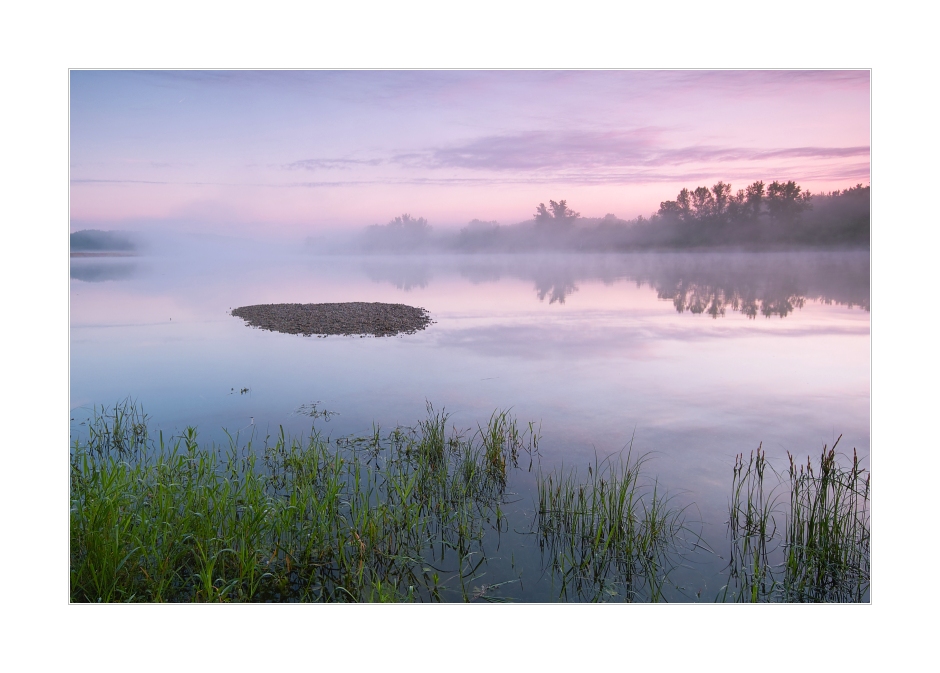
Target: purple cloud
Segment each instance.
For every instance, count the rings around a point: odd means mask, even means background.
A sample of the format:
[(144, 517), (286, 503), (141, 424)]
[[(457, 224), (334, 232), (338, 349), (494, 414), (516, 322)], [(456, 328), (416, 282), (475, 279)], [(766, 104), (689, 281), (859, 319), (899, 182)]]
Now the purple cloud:
[(360, 166), (374, 166), (386, 163), (386, 160), (378, 159), (363, 160), (359, 159), (331, 158), (324, 158), (320, 159), (309, 159), (296, 161), (285, 165), (284, 168), (292, 170), (300, 169), (309, 170), (321, 170), (348, 169)]
[(461, 145), (421, 152), (395, 155), (392, 162), (427, 168), (461, 168), (481, 170), (542, 170), (589, 169), (619, 167), (664, 166), (701, 162), (758, 161), (789, 158), (824, 159), (862, 156), (870, 154), (869, 146), (839, 147), (757, 148), (737, 147), (693, 146), (663, 150), (656, 142), (661, 136), (660, 129), (646, 128), (627, 132), (530, 132), (521, 134), (483, 137)]

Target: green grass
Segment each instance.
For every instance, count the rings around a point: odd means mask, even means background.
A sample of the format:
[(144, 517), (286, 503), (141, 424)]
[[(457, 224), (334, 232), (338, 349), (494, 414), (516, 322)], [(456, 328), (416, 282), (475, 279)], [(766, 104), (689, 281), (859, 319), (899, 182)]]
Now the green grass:
[(773, 471), (760, 447), (745, 464), (742, 454), (737, 457), (734, 469), (729, 525), (731, 560), (728, 567), (729, 581), (719, 598), (752, 602), (778, 601), (793, 602), (867, 602), (870, 585), (870, 475), (862, 467), (854, 449), (850, 466), (843, 466), (836, 451), (837, 440), (831, 449), (825, 446), (815, 467), (811, 459), (799, 466), (789, 453), (789, 469), (785, 475)]
[[(168, 440), (150, 434), (150, 420), (137, 405), (128, 401), (95, 411), (84, 437), (73, 439), (70, 454), (70, 599), (75, 602), (259, 602), (264, 601), (401, 602), (533, 600), (540, 601), (650, 601), (687, 599), (673, 579), (676, 570), (687, 566), (700, 539), (689, 529), (683, 512), (646, 471), (646, 461), (628, 451), (591, 464), (585, 474), (562, 467), (543, 471), (538, 453), (539, 431), (531, 424), (521, 426), (509, 411), (497, 411), (473, 432), (456, 432), (447, 415), (428, 406), (426, 419), (414, 426), (331, 440), (312, 429), (309, 437), (289, 437), (283, 431), (261, 442), (229, 436), (223, 445), (202, 442), (194, 427)], [(869, 477), (854, 454), (850, 467), (841, 467), (835, 448), (824, 451), (818, 464), (797, 465), (791, 456), (789, 473), (774, 472), (761, 448), (746, 461), (738, 455), (733, 473), (729, 523), (731, 554), (727, 582), (717, 600), (752, 601), (868, 601), (870, 556)], [(515, 492), (520, 479), (535, 496), (532, 503)]]
[(601, 461), (587, 468), (587, 480), (579, 480), (576, 470), (560, 469), (538, 477), (538, 509), (536, 523), (540, 544), (554, 580), (558, 582), (562, 599), (596, 600), (659, 601), (676, 556), (679, 535), (684, 529), (681, 511), (672, 508), (655, 483), (646, 485), (641, 470), (644, 458), (636, 459), (628, 452), (625, 458), (621, 455)]
[(397, 428), (383, 438), (377, 428), (372, 437), (347, 440), (336, 448), (315, 433), (306, 439), (291, 439), (282, 432), (272, 443), (257, 450), (250, 442), (240, 447), (233, 437), (227, 447), (202, 447), (193, 427), (170, 443), (149, 440), (146, 415), (130, 403), (96, 413), (87, 440), (73, 442), (71, 461), (71, 600), (76, 601), (365, 601), (463, 600), (471, 598), (470, 582), (482, 556), (481, 544), (491, 520), (498, 519), (508, 468), (523, 450), (531, 451), (538, 438), (529, 430), (522, 432), (508, 413), (495, 414), (488, 425), (467, 438), (446, 432), (447, 416), (430, 408), (428, 418), (415, 429)]

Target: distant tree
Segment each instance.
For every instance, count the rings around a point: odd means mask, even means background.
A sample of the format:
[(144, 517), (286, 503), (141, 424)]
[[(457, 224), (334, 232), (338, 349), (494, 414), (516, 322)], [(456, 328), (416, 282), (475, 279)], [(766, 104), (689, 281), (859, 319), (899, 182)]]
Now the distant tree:
[(792, 224), (805, 209), (809, 207), (811, 195), (808, 191), (804, 193), (799, 185), (792, 180), (784, 183), (775, 181), (768, 186), (767, 193), (767, 200), (768, 212), (772, 221), (776, 223), (784, 222)]
[(474, 219), (459, 231), (456, 243), (457, 247), (462, 249), (477, 250), (483, 250), (495, 248), (499, 243), (500, 233), (500, 224), (496, 221), (482, 221), (478, 219)]
[(410, 249), (424, 245), (428, 241), (431, 227), (424, 217), (413, 218), (409, 213), (394, 218), (384, 225), (374, 224), (365, 229), (365, 243), (366, 249), (379, 250), (385, 248), (391, 250)]
[(550, 199), (548, 208), (544, 203), (539, 203), (534, 217), (537, 222), (569, 222), (581, 216), (580, 213), (574, 211), (567, 207), (566, 199), (558, 202)]
[(746, 202), (751, 218), (756, 222), (760, 216), (762, 205), (765, 193), (765, 187), (763, 181), (756, 181), (748, 186), (745, 193)]
[(560, 220), (571, 220), (580, 217), (580, 213), (574, 211), (567, 207), (566, 200), (562, 200), (558, 202), (550, 200), (550, 207), (552, 211), (553, 219)]
[(698, 187), (692, 193), (692, 201), (696, 219), (701, 220), (707, 218), (714, 212), (715, 206), (715, 200), (711, 191), (706, 187)]
[(729, 221), (739, 221), (745, 218), (746, 191), (740, 188), (735, 194), (729, 198), (727, 212)]
[(87, 230), (81, 230), (70, 234), (70, 251), (132, 251), (136, 249), (136, 245), (133, 239), (133, 235), (117, 231)]
[(680, 215), (683, 220), (687, 220), (691, 219), (692, 200), (691, 195), (688, 189), (683, 188), (677, 196), (676, 201)]
[(714, 198), (714, 214), (720, 218), (726, 213), (731, 195), (731, 185), (722, 181), (720, 181), (713, 186), (712, 191)]
[(658, 213), (660, 215), (669, 218), (678, 219), (681, 215), (681, 210), (677, 201), (664, 201), (660, 203), (660, 207)]
[(416, 218), (412, 218), (407, 212), (402, 215), (397, 217), (387, 223), (386, 227), (390, 230), (396, 230), (412, 234), (422, 235), (430, 232), (431, 227), (426, 219), (422, 217)]

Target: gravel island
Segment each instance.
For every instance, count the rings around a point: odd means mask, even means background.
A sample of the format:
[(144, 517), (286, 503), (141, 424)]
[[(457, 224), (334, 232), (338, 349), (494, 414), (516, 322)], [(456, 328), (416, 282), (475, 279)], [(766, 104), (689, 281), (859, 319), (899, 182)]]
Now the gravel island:
[(232, 315), (244, 319), (249, 326), (271, 331), (308, 336), (343, 335), (373, 336), (380, 337), (411, 334), (424, 329), (432, 322), (426, 309), (399, 304), (356, 302), (341, 303), (279, 304), (264, 304), (239, 307), (231, 311)]

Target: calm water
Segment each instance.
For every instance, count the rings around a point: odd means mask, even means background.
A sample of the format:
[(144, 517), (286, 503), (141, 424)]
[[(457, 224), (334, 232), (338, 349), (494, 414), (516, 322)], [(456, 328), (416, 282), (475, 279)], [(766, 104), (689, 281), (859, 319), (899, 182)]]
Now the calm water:
[[(652, 454), (647, 469), (683, 504), (693, 503), (706, 545), (713, 549), (680, 582), (710, 601), (722, 582), (726, 513), (734, 456), (763, 445), (774, 464), (783, 468), (788, 451), (805, 460), (842, 434), (841, 448), (869, 455), (870, 345), (868, 253), (681, 254), (528, 256), (326, 257), (296, 253), (275, 256), (242, 248), (221, 256), (208, 249), (181, 256), (71, 260), (71, 403), (75, 431), (91, 407), (133, 396), (166, 433), (197, 425), (203, 438), (222, 439), (222, 429), (260, 435), (309, 430), (310, 419), (294, 412), (308, 403), (339, 414), (320, 426), (334, 436), (415, 423), (426, 416), (426, 402), (447, 409), (456, 428), (473, 428), (495, 409), (511, 408), (520, 421), (541, 423), (543, 465), (583, 465), (632, 445), (635, 452)], [(231, 308), (255, 303), (395, 301), (426, 308), (436, 322), (419, 334), (385, 339), (348, 337), (309, 338), (254, 330), (229, 314)], [(532, 508), (523, 477), (519, 507)]]

